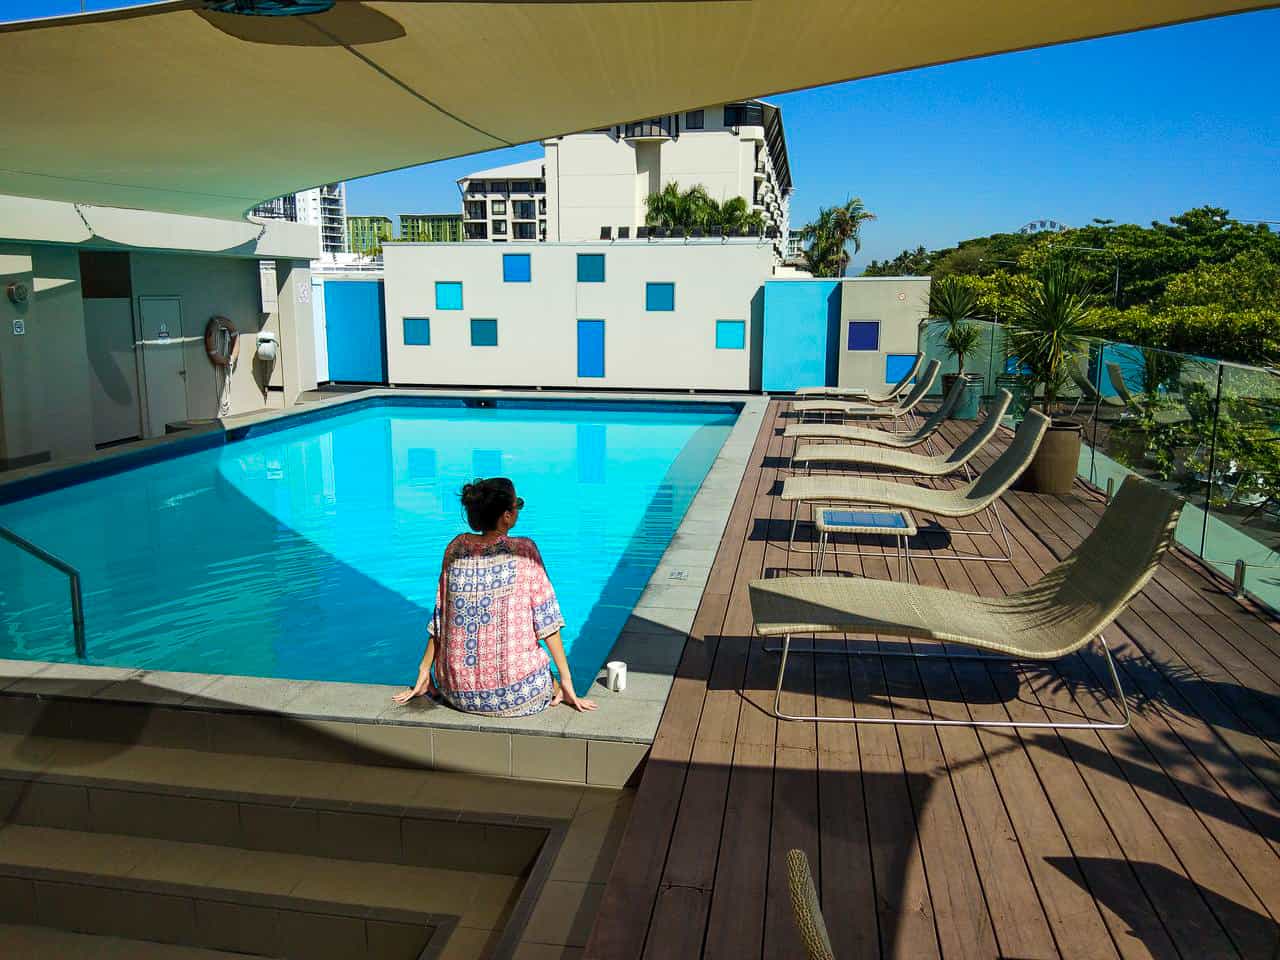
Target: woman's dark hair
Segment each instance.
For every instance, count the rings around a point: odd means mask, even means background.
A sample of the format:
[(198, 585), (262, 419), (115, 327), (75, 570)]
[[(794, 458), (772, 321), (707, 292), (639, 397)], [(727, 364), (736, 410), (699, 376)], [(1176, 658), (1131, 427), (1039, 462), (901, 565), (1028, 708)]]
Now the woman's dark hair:
[(478, 533), (487, 533), (496, 529), (499, 519), (505, 512), (514, 508), (516, 500), (515, 488), (512, 481), (504, 476), (495, 478), (477, 479), (463, 486), (460, 496), (469, 526)]

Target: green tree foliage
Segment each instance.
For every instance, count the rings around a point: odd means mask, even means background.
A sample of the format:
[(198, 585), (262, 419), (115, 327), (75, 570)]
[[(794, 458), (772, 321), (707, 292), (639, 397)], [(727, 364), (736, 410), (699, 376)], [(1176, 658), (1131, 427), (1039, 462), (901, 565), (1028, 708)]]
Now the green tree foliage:
[(866, 210), (860, 198), (851, 198), (843, 204), (820, 209), (816, 219), (801, 229), (801, 234), (807, 245), (804, 251), (806, 269), (815, 277), (841, 277), (845, 275), (850, 258), (849, 246), (852, 245), (855, 253), (861, 250), (861, 229), (864, 223), (874, 220), (876, 215)]
[(722, 203), (715, 200), (700, 183), (682, 191), (677, 182), (670, 182), (660, 191), (646, 197), (646, 223), (651, 226), (658, 226), (684, 233), (697, 229), (708, 231), (716, 227), (732, 232), (763, 228), (764, 222), (760, 211), (752, 211), (744, 197), (730, 198)]
[(1118, 263), (1120, 278), (1119, 305), (1096, 308), (1090, 320), (1090, 335), (1140, 345), (1253, 364), (1280, 364), (1280, 235), (1263, 226), (1234, 221), (1226, 209), (1204, 205), (1146, 227), (1098, 219), (1086, 226), (1054, 234), (1000, 234), (963, 241), (955, 247), (930, 252), (918, 247), (886, 262), (873, 261), (864, 275), (931, 275), (935, 280), (956, 275), (977, 292), (981, 317), (1004, 322), (1027, 293), (1027, 279), (1051, 261), (1068, 256), (1091, 289), (1111, 294)]

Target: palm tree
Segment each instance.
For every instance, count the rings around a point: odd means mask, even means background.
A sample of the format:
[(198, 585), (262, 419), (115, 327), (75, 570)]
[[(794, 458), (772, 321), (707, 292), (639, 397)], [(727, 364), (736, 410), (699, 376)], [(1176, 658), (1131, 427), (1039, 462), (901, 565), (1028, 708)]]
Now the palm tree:
[(843, 204), (820, 209), (816, 219), (802, 228), (802, 237), (810, 243), (804, 251), (805, 263), (812, 274), (819, 277), (843, 277), (851, 259), (848, 247), (852, 243), (855, 253), (861, 250), (860, 230), (864, 223), (876, 219), (875, 215), (866, 210), (861, 199), (856, 197), (848, 200)]
[(1070, 369), (1086, 348), (1085, 336), (1093, 310), (1093, 295), (1085, 277), (1075, 264), (1060, 258), (1051, 258), (1037, 271), (1035, 283), (1020, 292), (1014, 300), (1012, 315), (1005, 329), (1005, 350), (1010, 357), (1015, 357), (1030, 370), (1031, 381), (1044, 387), (1043, 410), (1049, 416), (1059, 391), (1069, 379)]
[(677, 182), (669, 182), (662, 190), (646, 197), (646, 223), (651, 226), (658, 226), (680, 232), (688, 232), (694, 229), (708, 230), (719, 226), (727, 232), (763, 228), (764, 222), (760, 211), (752, 211), (744, 197), (733, 197), (721, 203), (715, 200), (700, 183), (682, 191)]

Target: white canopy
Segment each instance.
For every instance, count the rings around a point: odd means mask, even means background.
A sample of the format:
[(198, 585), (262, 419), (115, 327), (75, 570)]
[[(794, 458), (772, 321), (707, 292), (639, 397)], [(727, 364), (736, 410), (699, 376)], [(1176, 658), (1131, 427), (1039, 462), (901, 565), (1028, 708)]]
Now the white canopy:
[(323, 183), (689, 108), (1007, 51), (1271, 6), (1261, 0), (814, 0), (597, 0), (593, 2), (440, 2), (436, 0), (338, 0), (328, 12), (290, 17), (213, 13), (205, 0), (175, 0), (120, 11), (0, 25), (1, 98), (7, 123), (0, 165), (0, 193), (236, 219), (261, 200)]

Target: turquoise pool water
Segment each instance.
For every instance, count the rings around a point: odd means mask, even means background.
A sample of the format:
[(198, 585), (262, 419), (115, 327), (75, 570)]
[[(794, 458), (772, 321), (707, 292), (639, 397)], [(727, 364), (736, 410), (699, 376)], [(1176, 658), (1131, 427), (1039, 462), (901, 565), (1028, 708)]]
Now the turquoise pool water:
[[(737, 417), (734, 407), (693, 404), (516, 404), (485, 408), (411, 405), (398, 398), (291, 426), (73, 484), (0, 506), (0, 522), (80, 569), (84, 584), (87, 662), (140, 668), (389, 684), (411, 682), (422, 650), (443, 548), (465, 526), (457, 496), (461, 484), (477, 476), (510, 475), (527, 504), (515, 532), (535, 538), (562, 603), (570, 665), (581, 690), (595, 676)], [(75, 662), (66, 578), (0, 541), (0, 657)]]

